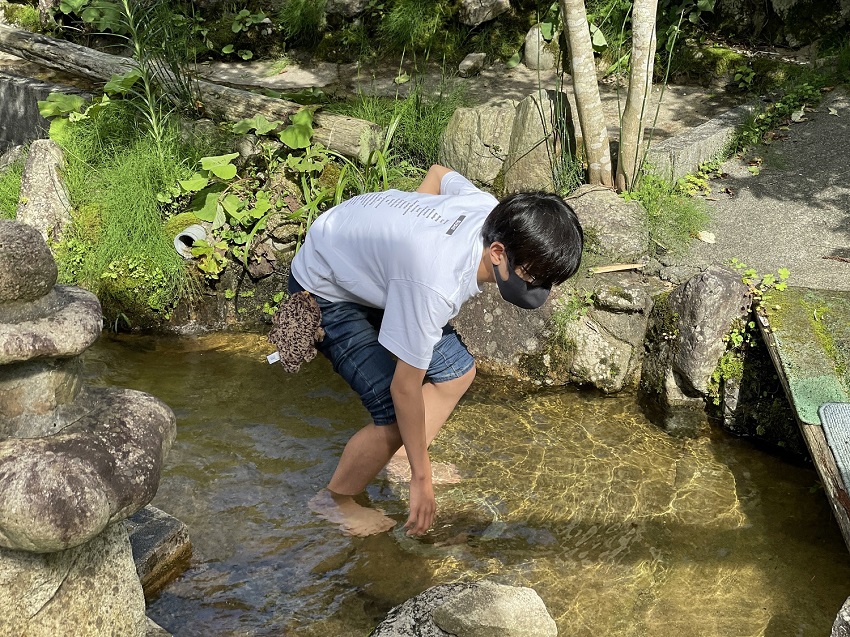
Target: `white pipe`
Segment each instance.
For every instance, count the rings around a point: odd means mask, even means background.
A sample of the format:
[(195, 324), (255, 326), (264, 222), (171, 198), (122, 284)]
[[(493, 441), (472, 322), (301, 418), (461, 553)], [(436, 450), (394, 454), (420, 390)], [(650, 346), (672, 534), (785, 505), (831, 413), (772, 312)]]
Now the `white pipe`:
[(202, 225), (194, 224), (187, 227), (174, 238), (174, 245), (175, 249), (180, 255), (186, 259), (193, 259), (191, 249), (195, 242), (206, 239), (206, 231)]

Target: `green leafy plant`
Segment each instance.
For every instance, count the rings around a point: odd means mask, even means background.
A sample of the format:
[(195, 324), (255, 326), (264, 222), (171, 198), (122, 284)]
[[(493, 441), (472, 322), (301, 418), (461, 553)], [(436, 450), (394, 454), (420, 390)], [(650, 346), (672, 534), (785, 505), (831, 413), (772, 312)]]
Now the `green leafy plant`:
[(266, 21), (266, 15), (261, 11), (254, 13), (246, 9), (241, 9), (234, 17), (232, 22), (231, 29), (234, 33), (246, 32), (256, 25)]
[(736, 258), (730, 259), (730, 265), (741, 274), (742, 281), (747, 287), (755, 302), (761, 304), (766, 304), (770, 302), (770, 293), (773, 291), (784, 291), (787, 287), (787, 281), (790, 276), (790, 271), (786, 268), (779, 268), (776, 274), (768, 273), (760, 276), (755, 268), (750, 267)]
[(738, 88), (748, 90), (752, 87), (755, 79), (756, 73), (754, 69), (747, 65), (740, 65), (735, 70), (734, 81), (738, 83)]
[(85, 24), (102, 33), (108, 31), (115, 33), (126, 33), (124, 26), (120, 18), (120, 8), (116, 3), (105, 0), (61, 0), (58, 6), (58, 11), (67, 16), (76, 16)]
[[(53, 118), (49, 135), (63, 148), (66, 162), (64, 177), (70, 193), (73, 223), (56, 249), (61, 282), (83, 286), (99, 295), (108, 321), (123, 312), (138, 326), (155, 324), (167, 314), (181, 296), (191, 289), (191, 282), (183, 259), (173, 250), (173, 235), (163, 231), (163, 206), (156, 195), (166, 185), (191, 176), (187, 167), (211, 148), (188, 145), (174, 126), (168, 126), (163, 140), (165, 163), (160, 160), (155, 144), (139, 121), (137, 109), (125, 100), (97, 101), (99, 108), (84, 107), (75, 122), (66, 117)], [(129, 269), (129, 260), (143, 264), (149, 275), (156, 267), (162, 273), (142, 287), (138, 275), (140, 266)], [(118, 276), (101, 276), (110, 271)], [(192, 140), (197, 144), (209, 140)]]
[(766, 133), (781, 126), (789, 125), (792, 121), (793, 116), (806, 106), (816, 106), (822, 100), (822, 91), (817, 86), (806, 82), (788, 92), (780, 98), (759, 112), (751, 116), (748, 120), (737, 132), (731, 146), (732, 152), (739, 152), (748, 147), (761, 143), (765, 138)]
[(274, 294), (270, 300), (265, 302), (263, 306), (263, 312), (268, 315), (272, 316), (278, 311), (280, 303), (287, 297), (286, 292), (281, 291)]

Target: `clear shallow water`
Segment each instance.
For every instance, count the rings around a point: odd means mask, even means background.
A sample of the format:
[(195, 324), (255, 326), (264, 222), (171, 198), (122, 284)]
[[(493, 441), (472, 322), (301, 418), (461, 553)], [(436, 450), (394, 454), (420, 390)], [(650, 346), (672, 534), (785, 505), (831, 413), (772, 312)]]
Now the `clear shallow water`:
[[(306, 501), (326, 483), (350, 434), (368, 420), (364, 409), (324, 360), (317, 359), (292, 376), (264, 362), (270, 347), (261, 336), (215, 335), (198, 338), (105, 337), (85, 355), (89, 381), (146, 390), (167, 402), (178, 416), (178, 435), (153, 504), (187, 523), (194, 546), (193, 566), (149, 605), (149, 616), (178, 637), (254, 635), (366, 636), (391, 607), (435, 584), (482, 578), (536, 588), (558, 624), (560, 634), (574, 636), (826, 636), (842, 602), (850, 593), (850, 559), (813, 469), (794, 466), (723, 435), (695, 440), (673, 439), (647, 422), (630, 397), (607, 397), (567, 390), (536, 392), (508, 391), (492, 380), (478, 378), (432, 447), (432, 459), (455, 463), (465, 478), (461, 484), (437, 487), (438, 521), (434, 532), (421, 542), (394, 532), (363, 539), (347, 538), (308, 511)], [(369, 489), (370, 499), (399, 521), (406, 519), (405, 488), (379, 479)]]

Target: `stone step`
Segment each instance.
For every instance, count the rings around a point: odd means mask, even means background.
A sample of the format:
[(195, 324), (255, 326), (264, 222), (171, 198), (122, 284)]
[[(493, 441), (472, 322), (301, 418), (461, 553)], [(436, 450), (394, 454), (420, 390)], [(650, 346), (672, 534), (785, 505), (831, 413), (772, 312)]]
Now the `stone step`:
[(152, 506), (148, 505), (125, 520), (132, 548), (133, 557), (146, 600), (150, 600), (187, 568), (192, 554), (192, 547), (186, 525), (164, 512)]

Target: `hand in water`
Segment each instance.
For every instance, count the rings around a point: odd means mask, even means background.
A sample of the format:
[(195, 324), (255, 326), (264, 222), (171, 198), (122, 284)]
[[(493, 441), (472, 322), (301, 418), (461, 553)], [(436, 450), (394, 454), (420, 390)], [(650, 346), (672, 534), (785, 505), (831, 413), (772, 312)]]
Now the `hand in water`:
[(395, 526), (395, 521), (385, 515), (381, 510), (364, 507), (355, 502), (351, 496), (346, 496), (333, 493), (327, 489), (323, 489), (314, 496), (308, 503), (309, 508), (321, 517), (333, 523), (339, 524), (340, 530), (345, 534), (358, 537), (362, 537), (382, 533), (389, 530)]
[(429, 476), (422, 479), (410, 481), (410, 515), (404, 526), (408, 535), (421, 535), (427, 532), (432, 526), (436, 509), (436, 504), (431, 480)]

